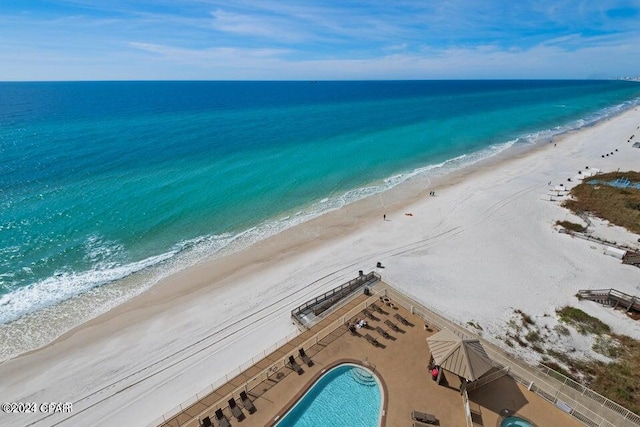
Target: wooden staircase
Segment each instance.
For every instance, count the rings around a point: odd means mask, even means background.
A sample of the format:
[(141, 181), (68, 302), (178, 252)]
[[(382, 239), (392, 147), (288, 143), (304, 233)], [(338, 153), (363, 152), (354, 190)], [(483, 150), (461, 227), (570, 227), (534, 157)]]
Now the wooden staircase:
[(628, 311), (636, 311), (640, 312), (640, 298), (635, 296), (630, 295), (614, 289), (602, 289), (600, 290), (580, 290), (577, 295), (579, 299), (585, 299), (597, 302), (606, 306), (610, 306), (614, 308), (622, 308)]
[(631, 251), (627, 251), (624, 256), (622, 260), (623, 263), (626, 264), (634, 265), (638, 267), (640, 267), (640, 253)]

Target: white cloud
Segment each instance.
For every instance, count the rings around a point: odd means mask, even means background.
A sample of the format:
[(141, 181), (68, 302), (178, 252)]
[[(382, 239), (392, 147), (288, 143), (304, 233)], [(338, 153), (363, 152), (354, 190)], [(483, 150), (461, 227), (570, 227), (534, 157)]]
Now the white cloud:
[[(160, 54), (167, 59), (181, 63), (202, 66), (204, 70), (220, 72), (209, 78), (231, 78), (217, 67), (222, 65), (225, 70), (235, 69), (240, 72), (236, 78), (257, 79), (395, 79), (500, 78), (588, 78), (594, 75), (613, 77), (625, 74), (624, 70), (632, 65), (640, 43), (637, 39), (613, 48), (609, 45), (591, 46), (575, 50), (566, 50), (559, 46), (542, 44), (528, 49), (513, 47), (504, 49), (496, 45), (486, 44), (473, 47), (455, 47), (442, 49), (426, 46), (415, 52), (400, 50), (374, 57), (362, 58), (299, 60), (294, 57), (291, 51), (280, 49), (256, 49), (216, 48), (201, 50), (178, 49), (164, 46), (130, 43), (133, 47)], [(593, 60), (599, 57), (607, 57), (607, 62)]]
[(137, 42), (129, 42), (130, 47), (158, 55), (155, 60), (156, 68), (160, 70), (168, 69), (170, 73), (181, 72), (181, 70), (189, 70), (189, 78), (201, 80), (236, 80), (283, 79), (282, 75), (287, 73), (286, 68), (290, 63), (283, 59), (290, 51), (283, 49), (257, 49), (226, 47), (220, 47), (197, 50)]
[[(56, 14), (50, 8), (22, 14), (18, 4), (12, 12), (0, 15), (0, 57), (3, 61), (0, 79), (10, 79), (17, 75), (41, 75), (45, 78), (76, 79), (79, 68), (86, 75), (104, 76), (105, 69), (118, 70), (118, 75), (130, 71), (129, 79), (144, 79), (149, 77), (219, 79), (245, 78), (258, 79), (301, 79), (492, 78), (581, 78), (597, 75), (613, 76), (638, 74), (637, 64), (632, 61), (640, 55), (640, 31), (633, 20), (609, 18), (613, 0), (598, 3), (573, 0), (542, 0), (535, 2), (453, 0), (445, 2), (430, 2), (407, 0), (373, 2), (357, 0), (349, 2), (265, 0), (187, 0), (180, 2), (165, 0), (117, 0), (96, 6), (89, 0), (65, 0), (65, 13)], [(64, 58), (73, 58), (64, 72)]]
[(219, 31), (231, 33), (239, 35), (287, 41), (300, 41), (309, 38), (308, 34), (291, 27), (289, 21), (277, 17), (260, 15), (252, 15), (229, 12), (219, 9), (212, 12), (213, 20), (212, 27)]
[(129, 42), (128, 45), (134, 48), (146, 51), (160, 54), (172, 59), (191, 58), (229, 57), (236, 56), (259, 58), (278, 56), (290, 52), (285, 49), (278, 49), (260, 48), (256, 49), (227, 47), (210, 48), (201, 50), (180, 48), (173, 47), (150, 43), (136, 42)]
[(406, 51), (408, 48), (408, 44), (406, 43), (401, 43), (399, 44), (390, 45), (382, 48), (384, 49), (382, 50), (391, 51)]

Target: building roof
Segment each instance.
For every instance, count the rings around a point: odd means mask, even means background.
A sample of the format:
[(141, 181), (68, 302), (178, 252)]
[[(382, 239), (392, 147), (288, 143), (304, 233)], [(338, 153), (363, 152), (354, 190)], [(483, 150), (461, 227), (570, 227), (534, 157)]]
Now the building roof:
[(448, 329), (444, 329), (427, 339), (435, 364), (446, 370), (466, 379), (469, 381), (474, 381), (487, 372), (493, 367), (492, 361), (487, 354), (478, 339), (464, 339), (456, 335)]

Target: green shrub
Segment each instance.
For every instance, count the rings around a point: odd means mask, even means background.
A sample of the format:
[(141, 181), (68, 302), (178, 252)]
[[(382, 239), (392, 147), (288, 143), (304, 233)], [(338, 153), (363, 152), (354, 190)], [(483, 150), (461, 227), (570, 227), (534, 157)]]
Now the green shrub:
[(579, 333), (583, 334), (590, 333), (598, 335), (610, 332), (610, 327), (598, 319), (590, 315), (579, 309), (572, 307), (566, 306), (556, 311), (560, 319), (560, 320), (573, 325)]
[[(607, 185), (594, 186), (585, 182), (572, 188), (571, 192), (572, 198), (563, 202), (563, 206), (576, 213), (585, 212), (606, 220), (613, 224), (624, 227), (635, 233), (640, 234), (640, 189), (630, 187), (625, 189), (618, 188)], [(599, 175), (597, 179), (605, 181), (610, 181), (620, 178), (626, 178), (633, 182), (640, 182), (640, 173), (631, 171), (625, 172), (614, 172)]]
[(603, 336), (598, 336), (595, 342), (592, 347), (593, 350), (608, 357), (612, 358), (616, 358), (620, 356), (622, 352), (621, 353), (620, 343), (616, 340), (607, 335)]
[(527, 327), (529, 325), (533, 325), (536, 323), (535, 322), (529, 315), (518, 309), (514, 310), (515, 313), (520, 315), (522, 319), (522, 322), (523, 326)]
[(467, 324), (467, 325), (471, 326), (476, 329), (482, 331), (483, 331), (483, 329), (479, 324), (472, 321), (468, 321)]
[(584, 232), (586, 229), (586, 227), (580, 224), (575, 223), (568, 221), (557, 221), (556, 224), (557, 225), (561, 226), (566, 229), (571, 231), (578, 232)]
[(530, 331), (525, 337), (526, 340), (531, 343), (535, 343), (540, 341), (542, 337), (541, 336), (538, 331), (533, 330), (535, 331)]
[(558, 335), (563, 336), (568, 336), (570, 335), (570, 331), (566, 326), (559, 324), (554, 327), (554, 330)]

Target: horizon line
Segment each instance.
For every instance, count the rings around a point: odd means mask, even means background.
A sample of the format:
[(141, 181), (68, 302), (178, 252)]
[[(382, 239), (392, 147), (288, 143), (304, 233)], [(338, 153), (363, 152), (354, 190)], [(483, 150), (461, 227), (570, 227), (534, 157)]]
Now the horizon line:
[(313, 82), (405, 82), (466, 81), (615, 81), (628, 81), (635, 82), (640, 81), (640, 77), (616, 77), (614, 78), (469, 78), (465, 79), (461, 78), (441, 79), (109, 79), (105, 80), (99, 79), (73, 80), (75, 79), (65, 80), (0, 80), (0, 83), (59, 83), (124, 82)]

